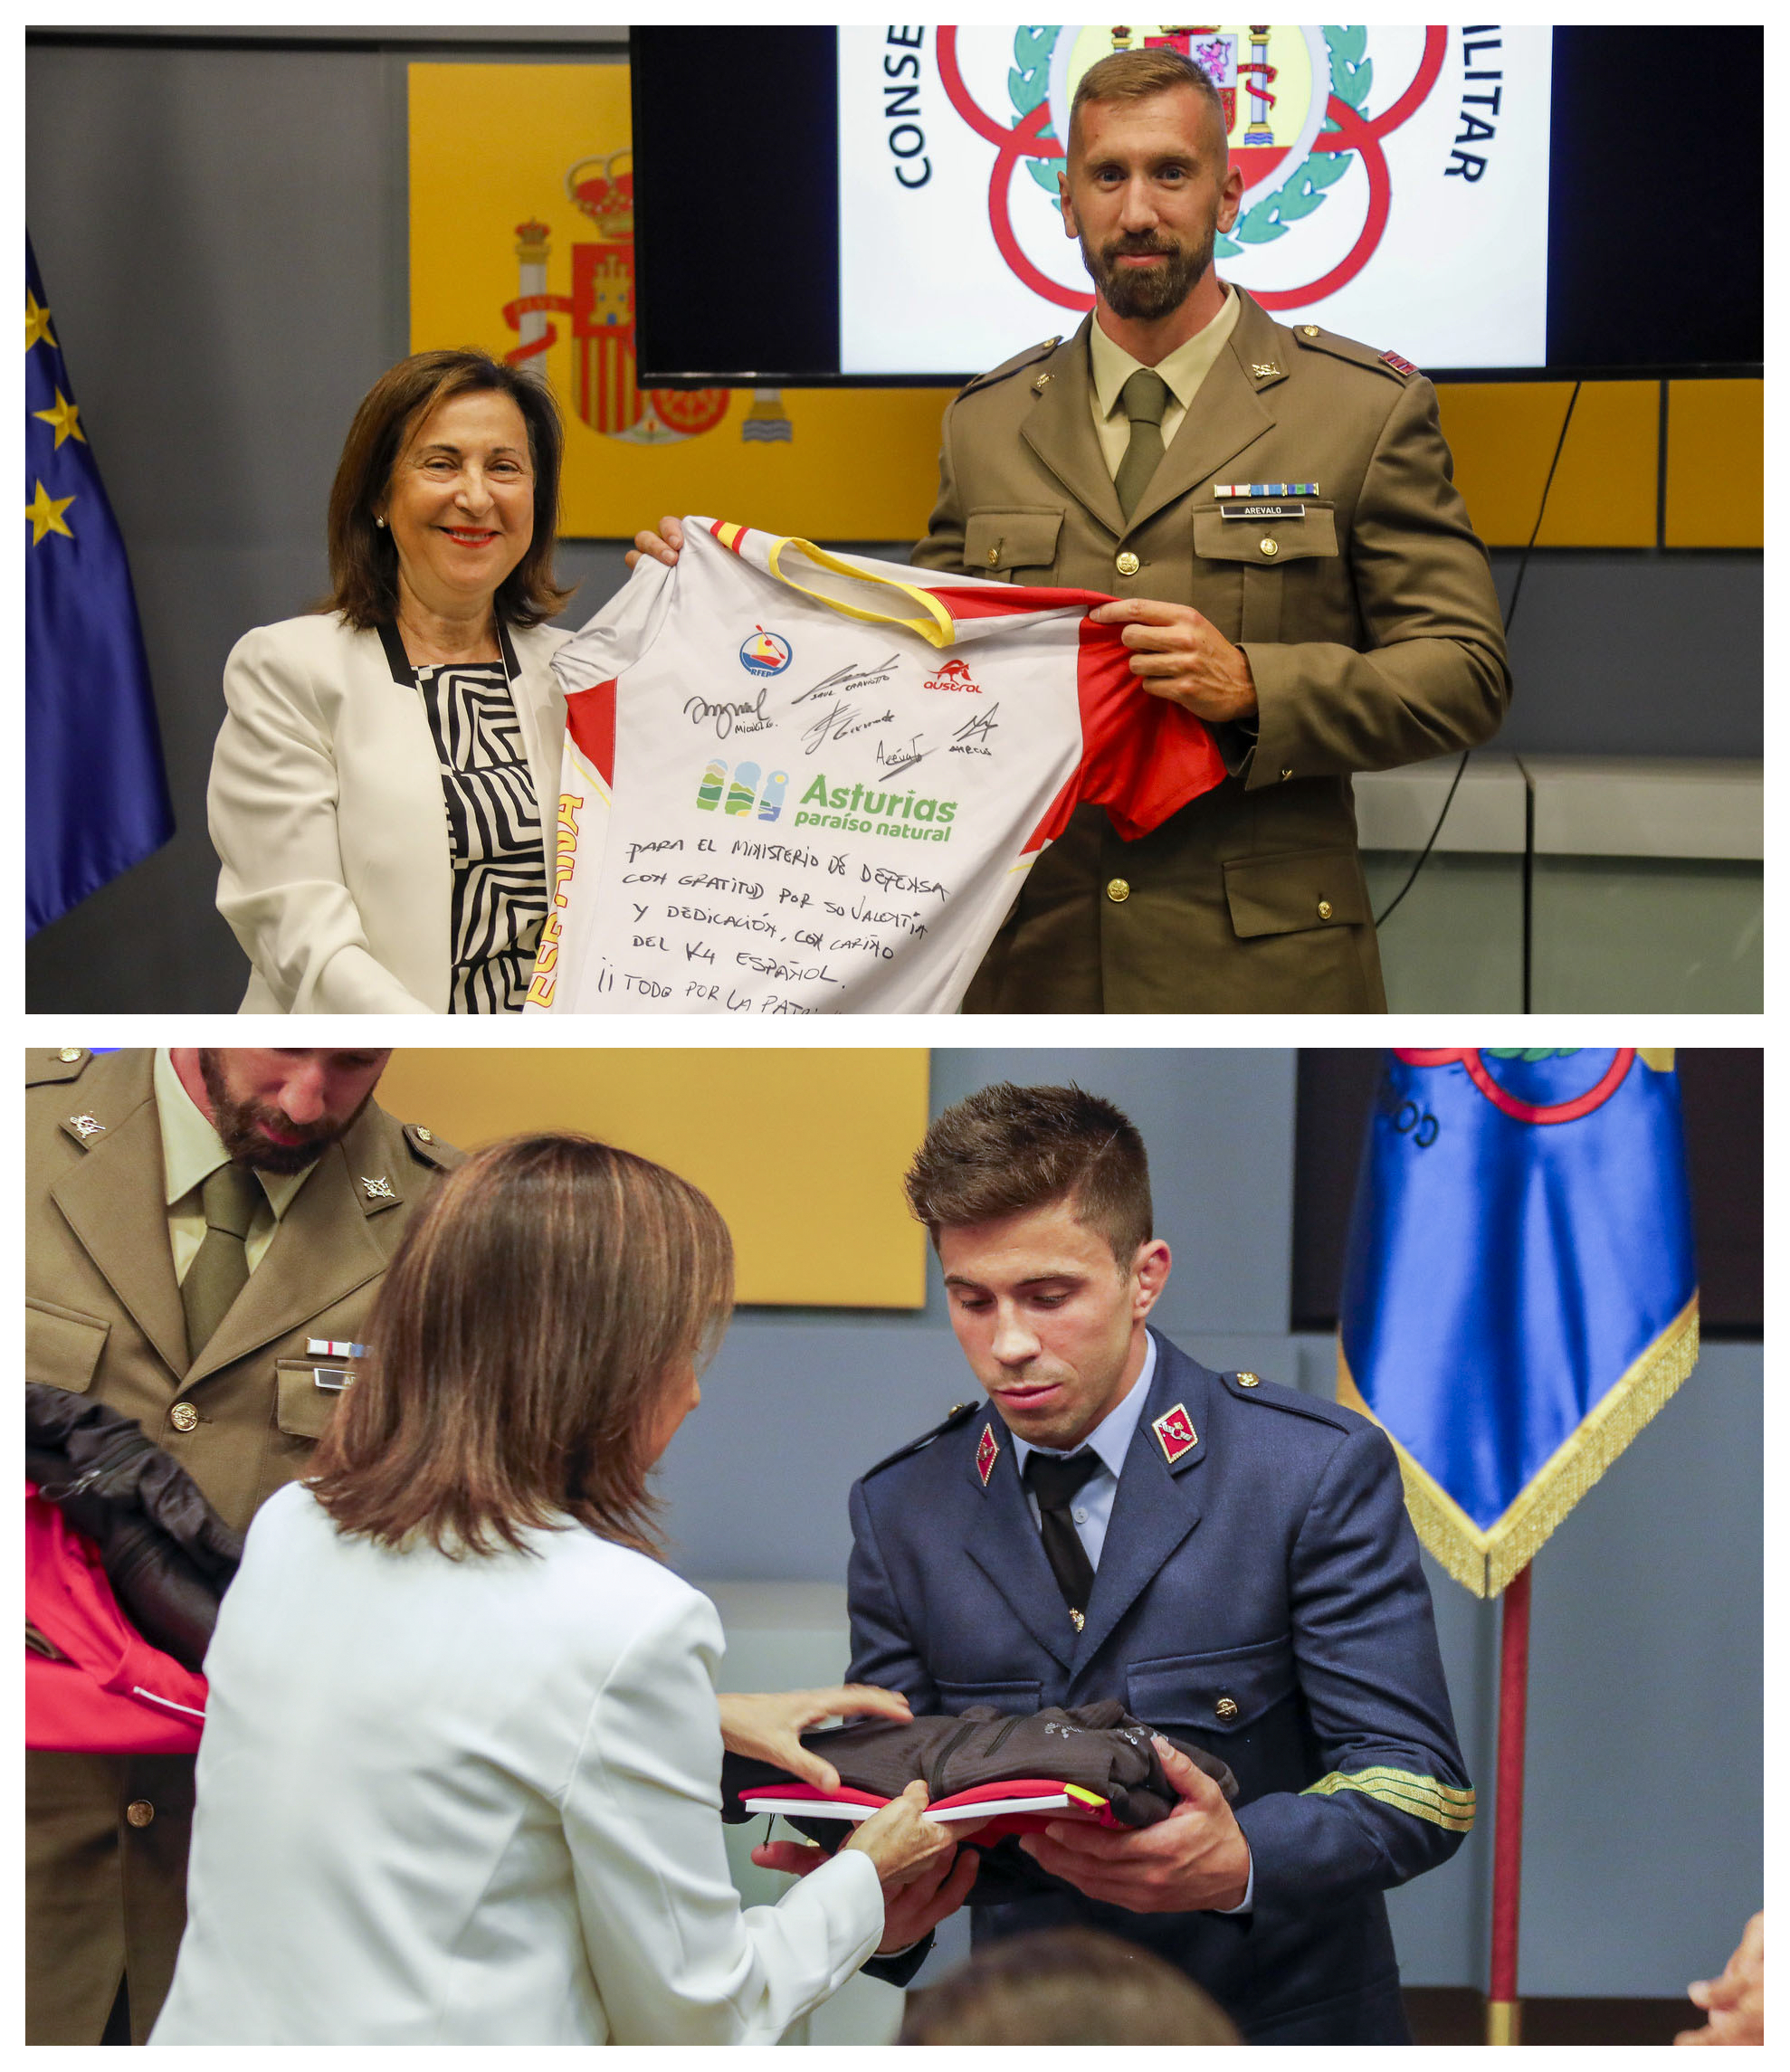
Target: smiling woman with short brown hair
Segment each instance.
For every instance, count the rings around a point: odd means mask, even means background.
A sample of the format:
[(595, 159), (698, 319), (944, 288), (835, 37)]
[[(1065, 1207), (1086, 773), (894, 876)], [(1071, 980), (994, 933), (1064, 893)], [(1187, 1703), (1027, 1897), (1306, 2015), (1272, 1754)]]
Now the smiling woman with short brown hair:
[(548, 896), (542, 801), (557, 799), (564, 707), (549, 662), (567, 634), (544, 623), (568, 600), (552, 573), (563, 439), (557, 412), (544, 385), (480, 351), (415, 354), (382, 375), (357, 409), (337, 473), (327, 522), (331, 593), (314, 613), (254, 630), (238, 642), (224, 669), (227, 715), (214, 753), (208, 803), (211, 833), (222, 863), (217, 902), (252, 965), (245, 1012), (515, 1012), (525, 997)]

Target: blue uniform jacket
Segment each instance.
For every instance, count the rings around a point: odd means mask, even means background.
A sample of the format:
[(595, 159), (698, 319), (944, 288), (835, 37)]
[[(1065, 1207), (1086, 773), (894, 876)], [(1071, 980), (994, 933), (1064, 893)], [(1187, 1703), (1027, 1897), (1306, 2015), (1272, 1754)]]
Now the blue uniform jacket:
[[(1203, 1744), (1232, 1765), (1242, 1788), (1236, 1813), (1252, 1854), (1255, 1897), (1250, 1915), (1134, 1914), (1090, 1900), (1039, 1872), (1033, 1891), (981, 1879), (972, 1899), (976, 1938), (1081, 1922), (1156, 1949), (1207, 1988), (1256, 2042), (1407, 2041), (1383, 1891), (1449, 1858), (1471, 1824), (1473, 1802), (1457, 1743), (1417, 1547), (1391, 1444), (1367, 1419), (1285, 1388), (1202, 1367), (1157, 1335), (1157, 1371), (1122, 1471), (1082, 1632), (1070, 1620), (1024, 1497), (1010, 1436), (990, 1404), (956, 1414), (938, 1432), (872, 1469), (852, 1488), (851, 1678), (905, 1692), (916, 1713), (957, 1713), (977, 1702), (1018, 1713), (1117, 1697), (1141, 1720)], [(1171, 1462), (1152, 1425), (1178, 1403), (1197, 1440)], [(976, 1460), (985, 1430), (998, 1448), (985, 1483)]]

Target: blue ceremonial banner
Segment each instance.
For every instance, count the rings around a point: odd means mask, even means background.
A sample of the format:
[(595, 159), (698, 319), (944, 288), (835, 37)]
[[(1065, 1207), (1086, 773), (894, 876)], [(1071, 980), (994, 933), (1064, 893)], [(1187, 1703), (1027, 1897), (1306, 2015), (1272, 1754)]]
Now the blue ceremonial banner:
[(25, 478), (26, 501), (26, 894), (28, 937), (168, 841), (175, 830), (148, 669), (123, 543), (100, 482), (27, 238)]
[(1395, 1050), (1388, 1055), (1357, 1188), (1340, 1313), (1338, 1400), (1378, 1421), (1397, 1446), (1411, 1516), (1423, 1543), (1456, 1579), (1483, 1597), (1500, 1591), (1694, 1367), (1698, 1347), (1697, 1278), (1679, 1094), (1670, 1050)]

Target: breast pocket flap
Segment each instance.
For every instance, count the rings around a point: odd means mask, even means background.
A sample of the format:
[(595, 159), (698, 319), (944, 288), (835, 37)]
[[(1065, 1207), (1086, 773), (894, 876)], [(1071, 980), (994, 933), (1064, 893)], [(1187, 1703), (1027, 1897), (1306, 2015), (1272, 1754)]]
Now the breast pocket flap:
[(1134, 1663), (1127, 1671), (1128, 1709), (1137, 1717), (1157, 1729), (1186, 1728), (1195, 1735), (1234, 1733), (1247, 1728), (1294, 1691), (1295, 1677), (1291, 1649), (1282, 1641), (1262, 1647)]
[(1368, 898), (1357, 855), (1351, 849), (1339, 848), (1224, 861), (1223, 870), (1232, 925), (1236, 936), (1245, 938), (1366, 922), (1371, 917)]
[(1017, 569), (1045, 569), (1054, 565), (1063, 513), (1056, 508), (981, 509), (971, 513), (966, 528), (965, 564), (971, 572), (995, 575)]
[(1302, 518), (1227, 518), (1218, 506), (1194, 510), (1195, 555), (1201, 559), (1276, 566), (1299, 559), (1337, 556), (1338, 548), (1334, 508), (1304, 499)]
[(26, 1381), (47, 1384), (82, 1394), (90, 1390), (110, 1328), (109, 1323), (29, 1297), (26, 1303)]
[(281, 1360), (276, 1362), (277, 1386), (276, 1423), (280, 1430), (287, 1435), (313, 1440), (323, 1437), (346, 1387), (347, 1369), (309, 1361)]

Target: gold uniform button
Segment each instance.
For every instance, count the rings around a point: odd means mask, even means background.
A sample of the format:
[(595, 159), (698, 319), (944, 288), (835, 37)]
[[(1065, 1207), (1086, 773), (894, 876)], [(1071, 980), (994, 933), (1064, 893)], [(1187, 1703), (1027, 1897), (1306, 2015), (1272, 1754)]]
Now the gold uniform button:
[(1237, 1376), (1238, 1385), (1252, 1389), (1260, 1385), (1260, 1376), (1250, 1371), (1240, 1371)]
[(1319, 919), (1328, 922), (1333, 917), (1333, 910), (1331, 903), (1325, 899), (1321, 899), (1318, 902), (1317, 910)]
[(1279, 542), (1271, 537), (1263, 537), (1260, 542), (1260, 550), (1264, 556), (1271, 557), (1277, 555), (1279, 550)]
[(993, 567), (999, 566), (999, 547), (991, 547), (986, 553), (986, 563), (988, 566)]
[(1240, 1709), (1235, 1700), (1227, 1695), (1217, 1699), (1214, 1709), (1216, 1716), (1220, 1721), (1228, 1722), (1233, 1720), (1238, 1716)]
[(1123, 904), (1130, 896), (1131, 889), (1128, 881), (1121, 878), (1116, 878), (1109, 881), (1106, 889), (1106, 895), (1109, 901), (1115, 904)]
[(1123, 576), (1133, 576), (1138, 572), (1141, 563), (1137, 554), (1128, 549), (1119, 554), (1116, 558), (1115, 565), (1118, 573)]
[(1319, 327), (1312, 324), (1307, 324), (1300, 327), (1302, 335), (1309, 337), (1316, 337), (1321, 335)]
[(69, 1063), (78, 1062), (83, 1054), (79, 1048), (63, 1048), (57, 1053), (59, 1061)]
[(417, 1126), (414, 1134), (419, 1141), (425, 1144), (433, 1142), (433, 1132), (424, 1126)]
[(200, 1415), (195, 1407), (189, 1402), (182, 1401), (176, 1403), (169, 1411), (169, 1421), (176, 1430), (182, 1432), (189, 1432), (195, 1429), (200, 1421)]
[(139, 1799), (130, 1801), (126, 1808), (126, 1820), (133, 1828), (145, 1829), (152, 1823), (156, 1816), (156, 1810), (150, 1801)]

